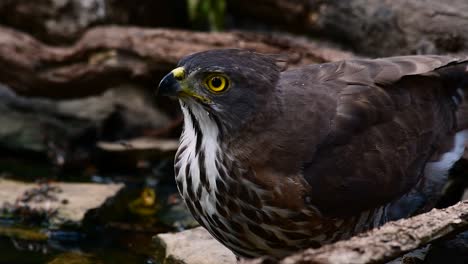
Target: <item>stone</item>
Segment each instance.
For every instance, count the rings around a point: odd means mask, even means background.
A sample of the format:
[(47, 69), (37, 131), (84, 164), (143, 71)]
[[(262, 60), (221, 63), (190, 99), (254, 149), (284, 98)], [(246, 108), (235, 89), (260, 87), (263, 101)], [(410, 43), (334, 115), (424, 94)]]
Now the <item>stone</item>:
[(33, 213), (41, 212), (41, 214), (46, 214), (51, 225), (58, 226), (65, 224), (79, 226), (89, 210), (101, 207), (109, 198), (113, 197), (123, 188), (124, 184), (70, 183), (57, 182), (45, 184), (29, 183), (6, 179), (0, 179), (0, 210), (4, 211), (11, 211), (14, 217), (15, 211), (24, 212), (24, 210), (28, 210)]
[(156, 256), (164, 258), (163, 264), (236, 264), (237, 262), (235, 255), (232, 252), (217, 241), (202, 227), (198, 227), (196, 228), (187, 230), (177, 233), (171, 233), (159, 234), (153, 238), (153, 242), (160, 251), (162, 256)]
[(173, 157), (175, 154), (179, 144), (179, 141), (174, 139), (160, 139), (145, 137), (141, 137), (117, 142), (107, 142), (103, 141), (97, 143), (97, 147), (101, 150), (108, 153), (108, 154), (112, 153), (120, 155), (128, 156), (128, 158), (135, 157), (141, 158), (152, 159), (163, 157)]
[[(58, 100), (24, 97), (16, 94), (7, 87), (0, 84), (0, 144), (0, 148), (13, 150), (13, 153), (30, 154), (50, 160), (54, 164), (64, 168), (69, 164), (76, 167), (82, 167), (88, 165), (90, 159), (103, 160), (96, 155), (96, 144), (101, 141), (110, 142), (141, 137), (148, 131), (155, 131), (166, 128), (171, 119), (163, 112), (156, 108), (149, 93), (140, 87), (128, 84), (123, 84), (108, 90), (101, 95), (71, 100)], [(160, 152), (173, 154), (177, 146), (172, 142), (158, 142), (158, 147), (153, 141), (151, 148), (159, 147)], [(138, 146), (142, 145), (140, 140)]]

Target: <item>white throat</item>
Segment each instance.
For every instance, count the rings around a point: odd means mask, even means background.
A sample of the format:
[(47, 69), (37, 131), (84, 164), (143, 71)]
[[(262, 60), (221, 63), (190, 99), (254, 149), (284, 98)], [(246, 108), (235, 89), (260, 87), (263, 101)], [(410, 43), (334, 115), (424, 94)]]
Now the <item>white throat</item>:
[[(216, 123), (207, 111), (200, 105), (194, 102), (185, 102), (179, 101), (184, 115), (184, 129), (180, 139), (179, 152), (175, 155), (178, 156), (175, 166), (179, 168), (179, 172), (176, 176), (176, 181), (183, 183), (179, 186), (179, 190), (184, 197), (188, 197), (188, 190), (187, 177), (191, 177), (191, 188), (196, 192), (201, 188), (200, 198), (197, 196), (205, 211), (210, 214), (214, 214), (216, 205), (215, 201), (216, 181), (219, 176), (218, 170), (216, 166), (217, 161), (220, 157), (221, 152), (220, 148), (219, 135), (220, 131)], [(210, 184), (207, 189), (206, 181)]]

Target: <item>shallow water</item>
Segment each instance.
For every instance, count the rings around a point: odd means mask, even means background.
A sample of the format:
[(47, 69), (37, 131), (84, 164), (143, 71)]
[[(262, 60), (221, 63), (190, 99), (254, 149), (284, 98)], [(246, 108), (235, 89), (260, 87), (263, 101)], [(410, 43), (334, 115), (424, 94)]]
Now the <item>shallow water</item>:
[[(87, 216), (84, 223), (79, 227), (74, 226), (57, 228), (47, 224), (47, 219), (28, 219), (9, 214), (4, 211), (0, 216), (0, 263), (79, 263), (163, 263), (155, 258), (157, 250), (151, 242), (152, 237), (158, 233), (181, 230), (195, 224), (178, 198), (177, 190), (173, 181), (171, 162), (161, 162), (149, 170), (118, 173), (112, 172), (86, 171), (62, 172), (58, 174), (52, 169), (32, 163), (30, 168), (20, 163), (10, 161), (2, 163), (0, 159), (0, 173), (16, 180), (29, 181), (39, 180), (34, 176), (34, 172), (41, 174), (50, 173), (51, 177), (41, 178), (72, 182), (123, 182), (126, 186), (110, 203)], [(146, 202), (154, 198), (154, 203), (149, 206), (141, 206), (142, 200)]]

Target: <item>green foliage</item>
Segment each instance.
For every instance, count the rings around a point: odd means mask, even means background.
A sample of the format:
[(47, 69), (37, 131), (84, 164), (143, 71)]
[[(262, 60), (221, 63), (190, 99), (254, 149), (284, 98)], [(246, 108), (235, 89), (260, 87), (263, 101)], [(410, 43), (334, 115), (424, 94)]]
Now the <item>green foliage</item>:
[(207, 27), (213, 31), (219, 31), (223, 29), (224, 25), (226, 5), (226, 0), (187, 0), (188, 12), (190, 20), (196, 27)]

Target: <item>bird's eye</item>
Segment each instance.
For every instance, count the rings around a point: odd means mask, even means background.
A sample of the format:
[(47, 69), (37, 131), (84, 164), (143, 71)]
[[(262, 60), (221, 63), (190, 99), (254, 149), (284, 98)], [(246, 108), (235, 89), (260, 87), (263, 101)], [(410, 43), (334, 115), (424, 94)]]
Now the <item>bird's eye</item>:
[(213, 93), (218, 93), (222, 92), (228, 88), (229, 84), (228, 78), (222, 75), (216, 74), (217, 75), (212, 75), (208, 76), (205, 81), (206, 85), (210, 91), (215, 92)]

